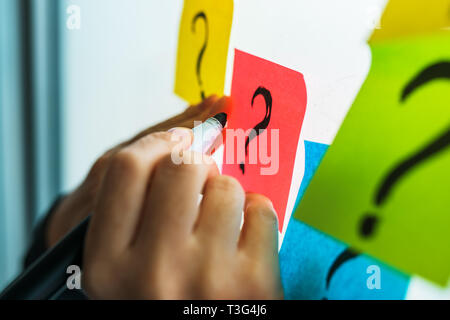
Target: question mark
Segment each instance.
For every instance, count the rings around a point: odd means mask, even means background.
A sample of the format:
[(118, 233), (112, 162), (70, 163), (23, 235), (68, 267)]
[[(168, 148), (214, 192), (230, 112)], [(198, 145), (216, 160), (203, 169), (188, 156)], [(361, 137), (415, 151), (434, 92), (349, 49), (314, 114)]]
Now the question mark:
[[(248, 148), (250, 141), (265, 131), (268, 126), (270, 122), (272, 110), (272, 97), (270, 91), (260, 85), (255, 91), (251, 101), (251, 107), (253, 107), (254, 101), (257, 96), (261, 95), (265, 98), (266, 111), (264, 119), (253, 128), (246, 139), (245, 146), (245, 155), (248, 156)], [(245, 167), (244, 163), (240, 163), (240, 168), (243, 174), (245, 174)]]
[(196, 32), (195, 28), (197, 20), (199, 19), (203, 19), (205, 24), (205, 37), (203, 45), (200, 51), (197, 59), (196, 70), (197, 78), (200, 89), (201, 99), (204, 100), (205, 98), (205, 93), (203, 88), (203, 84), (200, 71), (201, 71), (201, 63), (205, 52), (207, 47), (209, 35), (209, 30), (208, 21), (206, 15), (203, 11), (201, 11), (194, 16), (191, 27), (192, 27), (192, 32), (194, 33)]
[[(389, 172), (383, 180), (376, 194), (374, 201), (376, 206), (379, 207), (384, 204), (387, 198), (391, 192), (394, 186), (398, 181), (415, 167), (434, 156), (445, 149), (450, 146), (450, 126), (431, 142), (406, 159), (402, 161)], [(437, 79), (450, 79), (450, 62), (446, 61), (432, 64), (424, 69), (405, 86), (400, 99), (402, 103), (417, 89), (431, 81)], [(379, 222), (379, 218), (374, 214), (368, 212), (362, 219), (360, 226), (360, 235), (365, 238), (372, 236)]]
[[(328, 290), (332, 277), (341, 265), (342, 265), (352, 259), (356, 258), (360, 254), (354, 250), (353, 249), (348, 247), (336, 258), (329, 270), (327, 274), (326, 281), (326, 289)], [(322, 300), (328, 300), (325, 296)]]

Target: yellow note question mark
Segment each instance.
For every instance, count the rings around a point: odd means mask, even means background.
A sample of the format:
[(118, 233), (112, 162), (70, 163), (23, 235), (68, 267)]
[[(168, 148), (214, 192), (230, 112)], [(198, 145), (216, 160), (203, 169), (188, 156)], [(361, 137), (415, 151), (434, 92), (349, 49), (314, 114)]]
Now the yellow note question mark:
[(192, 31), (195, 33), (196, 28), (195, 28), (197, 20), (201, 19), (204, 21), (205, 29), (205, 33), (204, 42), (199, 53), (196, 66), (196, 71), (198, 82), (200, 89), (200, 95), (202, 100), (205, 99), (205, 92), (203, 88), (203, 85), (201, 77), (201, 63), (207, 47), (209, 34), (208, 20), (204, 12), (201, 12), (197, 13), (192, 21)]
[(227, 0), (218, 2), (209, 0), (186, 0), (184, 6), (180, 25), (175, 84), (175, 93), (185, 100), (189, 103), (194, 104), (199, 102), (206, 97), (213, 94), (222, 95), (224, 91), (225, 76), (228, 52), (229, 40), (231, 30), (233, 13), (233, 0)]

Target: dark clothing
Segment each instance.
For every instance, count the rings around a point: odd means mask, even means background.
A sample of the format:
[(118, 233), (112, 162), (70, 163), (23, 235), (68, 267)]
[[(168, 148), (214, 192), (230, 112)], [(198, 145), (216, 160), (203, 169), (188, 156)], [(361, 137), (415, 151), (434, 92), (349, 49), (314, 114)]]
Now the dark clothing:
[[(46, 236), (46, 229), (51, 216), (63, 198), (64, 197), (60, 196), (56, 200), (51, 207), (47, 214), (41, 220), (34, 229), (33, 236), (30, 247), (25, 257), (24, 262), (24, 268), (28, 267), (34, 262), (43, 254), (47, 251)], [(82, 290), (69, 290), (67, 289), (59, 295), (58, 300), (82, 300), (87, 299)]]

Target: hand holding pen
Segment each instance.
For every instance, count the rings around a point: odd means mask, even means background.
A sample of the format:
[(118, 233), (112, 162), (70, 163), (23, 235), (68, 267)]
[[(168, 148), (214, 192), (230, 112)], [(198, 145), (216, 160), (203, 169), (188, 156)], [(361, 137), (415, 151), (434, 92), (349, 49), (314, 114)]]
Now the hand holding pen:
[[(149, 299), (271, 299), (283, 297), (278, 264), (278, 238), (276, 214), (270, 201), (261, 195), (245, 194), (239, 182), (233, 178), (220, 175), (214, 161), (207, 155), (213, 150), (226, 122), (226, 114), (220, 113), (193, 129), (177, 128), (163, 132), (156, 132), (140, 136), (110, 153), (107, 168), (103, 173), (92, 209), (93, 215), (87, 218), (15, 280), (0, 296), (4, 299), (44, 299), (56, 297), (65, 287), (66, 268), (72, 264), (83, 263), (83, 289), (90, 298), (109, 299), (131, 298)], [(182, 162), (173, 162), (174, 147)], [(241, 229), (242, 212), (244, 212), (244, 222)], [(199, 204), (199, 194), (203, 196)]]
[[(203, 139), (199, 139), (191, 130), (180, 128), (167, 132), (150, 134), (120, 151), (111, 160), (111, 165), (105, 176), (87, 235), (84, 254), (83, 287), (91, 298), (112, 299), (130, 298), (143, 299), (275, 299), (283, 297), (278, 267), (277, 218), (271, 202), (261, 195), (245, 193), (238, 181), (231, 177), (221, 175), (215, 163), (207, 156), (197, 154), (192, 148), (206, 153), (222, 130), (224, 115), (219, 115), (208, 120), (202, 125)], [(183, 161), (174, 164), (172, 152), (175, 145), (182, 146), (181, 157)], [(242, 211), (244, 214), (244, 222), (241, 230)], [(204, 194), (199, 204), (199, 194)]]
[(46, 236), (46, 243), (48, 247), (52, 247), (64, 236), (92, 212), (95, 200), (98, 194), (99, 187), (113, 155), (132, 143), (151, 133), (168, 130), (175, 127), (180, 127), (193, 128), (195, 121), (204, 121), (218, 113), (225, 112), (230, 108), (231, 102), (230, 98), (224, 97), (210, 96), (201, 103), (197, 105), (188, 107), (184, 112), (158, 124), (147, 128), (130, 139), (119, 144), (106, 152), (96, 160), (83, 182), (72, 192), (65, 196), (55, 209), (48, 222)]

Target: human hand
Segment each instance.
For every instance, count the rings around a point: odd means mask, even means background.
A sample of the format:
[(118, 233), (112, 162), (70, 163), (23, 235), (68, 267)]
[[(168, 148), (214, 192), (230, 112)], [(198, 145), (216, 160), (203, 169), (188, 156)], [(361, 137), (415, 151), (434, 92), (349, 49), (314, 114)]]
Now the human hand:
[(178, 127), (183, 127), (192, 128), (195, 121), (203, 121), (221, 112), (227, 111), (231, 104), (231, 100), (227, 97), (219, 98), (216, 96), (211, 96), (198, 105), (189, 107), (182, 113), (143, 131), (131, 139), (122, 143), (103, 154), (93, 165), (84, 181), (72, 192), (64, 197), (52, 213), (47, 224), (46, 241), (47, 247), (52, 247), (73, 228), (77, 226), (80, 222), (92, 212), (95, 199), (97, 195), (99, 186), (103, 178), (112, 156), (125, 147), (145, 136), (152, 132), (165, 131), (171, 128)]
[[(172, 133), (184, 138), (181, 143), (186, 150), (190, 145), (191, 130), (178, 128), (175, 132), (153, 133), (129, 145), (113, 155), (100, 188), (86, 238), (82, 281), (84, 290), (90, 298), (108, 299), (275, 299), (283, 297), (279, 271), (277, 218), (271, 202), (265, 197), (255, 194), (245, 194), (239, 182), (233, 178), (221, 175), (211, 158), (205, 156), (200, 163), (191, 164), (199, 155), (189, 151), (182, 153), (183, 164), (178, 165), (173, 162), (170, 153), (175, 143), (172, 138)], [(244, 214), (244, 222), (241, 230), (242, 211)], [(198, 196), (203, 194), (200, 204)], [(178, 134), (184, 130), (187, 134)]]

